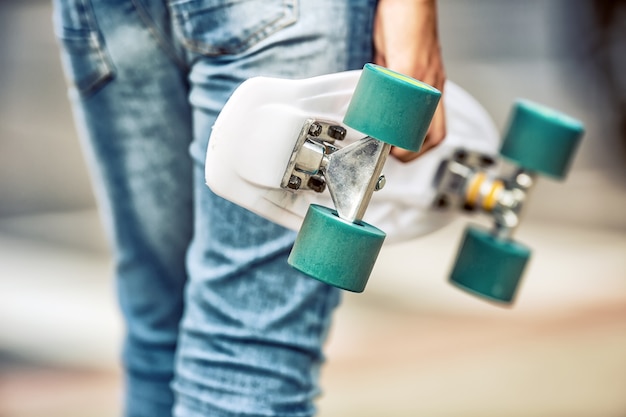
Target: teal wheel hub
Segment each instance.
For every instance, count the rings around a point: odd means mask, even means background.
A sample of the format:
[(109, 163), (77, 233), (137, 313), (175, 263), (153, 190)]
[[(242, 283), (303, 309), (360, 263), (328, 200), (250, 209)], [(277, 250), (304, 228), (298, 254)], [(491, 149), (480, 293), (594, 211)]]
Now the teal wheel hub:
[(510, 303), (514, 300), (523, 272), (532, 252), (529, 248), (516, 242), (497, 238), (487, 231), (474, 227), (468, 227), (466, 232), (450, 277), (450, 282), (476, 295), (501, 303)]
[(526, 100), (516, 102), (511, 116), (508, 130), (505, 136), (501, 149), (501, 154), (528, 170), (537, 172), (560, 179), (565, 178), (574, 155), (584, 132), (584, 128), (581, 122), (555, 110)]
[(385, 238), (385, 233), (378, 229), (366, 223), (352, 223), (339, 218), (336, 211), (317, 205), (311, 205), (309, 208), (288, 260), (289, 264), (298, 270), (325, 283), (347, 290), (355, 292), (363, 292)]
[(376, 139), (395, 146), (415, 152), (420, 149), (440, 99), (441, 95), (440, 91), (427, 84), (383, 67), (372, 64), (366, 64), (355, 90), (344, 118), (344, 124)]

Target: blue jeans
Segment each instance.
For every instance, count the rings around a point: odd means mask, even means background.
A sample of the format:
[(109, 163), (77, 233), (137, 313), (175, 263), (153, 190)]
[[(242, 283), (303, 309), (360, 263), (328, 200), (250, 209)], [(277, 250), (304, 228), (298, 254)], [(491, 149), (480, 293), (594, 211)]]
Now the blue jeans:
[[(54, 18), (76, 122), (93, 179), (96, 196), (112, 243), (120, 305), (127, 326), (123, 358), (126, 384), (125, 416), (308, 416), (314, 413), (313, 399), (318, 393), (318, 372), (323, 358), (321, 346), (328, 331), (331, 313), (340, 300), (338, 290), (294, 272), (285, 262), (295, 235), (215, 196), (204, 184), (204, 157), (211, 126), (230, 93), (247, 78), (259, 75), (300, 78), (362, 67), (371, 57), (371, 28), (376, 0), (54, 0)], [(277, 126), (249, 126), (272, 132)]]

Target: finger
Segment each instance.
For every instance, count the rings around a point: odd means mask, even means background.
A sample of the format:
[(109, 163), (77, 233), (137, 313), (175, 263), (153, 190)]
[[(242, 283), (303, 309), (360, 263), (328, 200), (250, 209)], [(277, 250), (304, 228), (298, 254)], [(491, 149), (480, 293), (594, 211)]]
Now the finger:
[(384, 55), (378, 52), (375, 52), (373, 58), (373, 63), (374, 63), (383, 67), (385, 67), (387, 66), (385, 57), (384, 56)]
[(393, 147), (391, 151), (391, 155), (396, 159), (402, 162), (406, 163), (412, 161), (420, 156), (421, 152), (412, 152), (401, 148), (395, 147)]
[(423, 153), (439, 145), (445, 138), (447, 132), (446, 129), (446, 120), (444, 107), (441, 101), (434, 115), (430, 125), (423, 145), (420, 152)]

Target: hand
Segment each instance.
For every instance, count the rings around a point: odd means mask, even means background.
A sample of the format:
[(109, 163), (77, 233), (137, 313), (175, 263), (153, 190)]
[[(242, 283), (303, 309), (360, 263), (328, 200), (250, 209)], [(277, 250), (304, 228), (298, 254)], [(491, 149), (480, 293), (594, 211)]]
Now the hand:
[[(444, 83), (446, 78), (438, 35), (436, 0), (379, 0), (375, 16), (373, 37), (375, 50), (374, 63), (381, 65), (429, 84), (443, 92)], [(445, 138), (446, 130), (443, 101), (440, 102), (426, 136), (423, 146), (419, 152), (412, 152), (399, 148), (393, 148), (392, 153), (396, 158), (404, 162), (410, 161), (436, 146)]]

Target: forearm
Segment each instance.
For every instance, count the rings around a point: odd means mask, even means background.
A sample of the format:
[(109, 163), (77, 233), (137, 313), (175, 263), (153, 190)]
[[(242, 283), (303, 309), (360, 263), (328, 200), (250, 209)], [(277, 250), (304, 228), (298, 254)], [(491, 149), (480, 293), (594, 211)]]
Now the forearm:
[(445, 77), (438, 32), (437, 17), (437, 4), (435, 0), (380, 0), (377, 11), (374, 33), (375, 57), (376, 61), (393, 69), (428, 83), (438, 88), (442, 88)]

